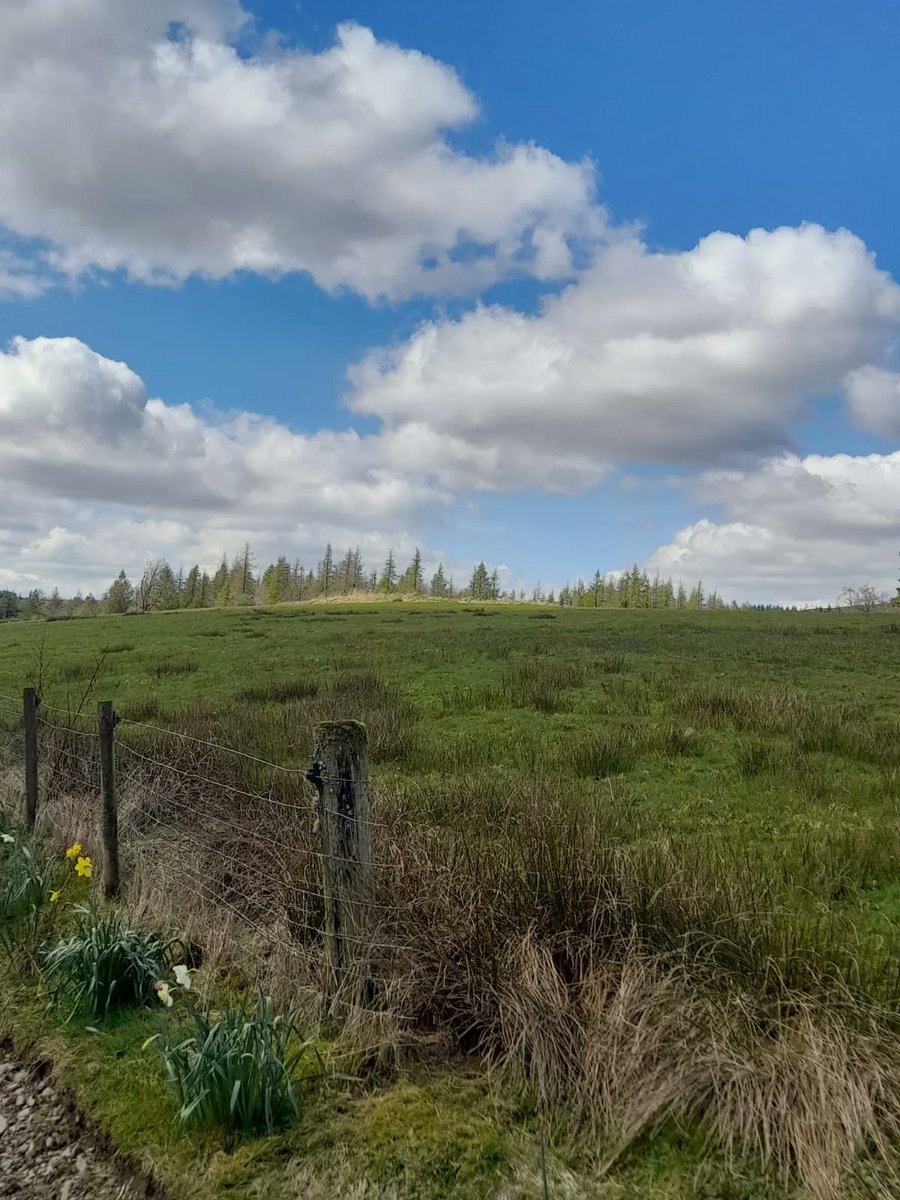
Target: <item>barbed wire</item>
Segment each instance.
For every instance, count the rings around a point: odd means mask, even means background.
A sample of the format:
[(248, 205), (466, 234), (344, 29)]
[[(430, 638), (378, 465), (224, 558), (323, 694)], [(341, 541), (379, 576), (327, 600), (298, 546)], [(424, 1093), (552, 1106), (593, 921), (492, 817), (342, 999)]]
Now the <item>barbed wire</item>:
[(304, 774), (304, 768), (291, 768), (260, 757), (216, 741), (201, 738), (161, 726), (132, 719), (118, 713), (120, 725), (126, 725), (144, 729), (168, 736), (174, 737), (182, 741), (204, 746), (219, 752), (224, 752), (270, 768), (276, 771), (291, 775)]
[(246, 791), (246, 790), (184, 769), (151, 757), (142, 753), (126, 743), (119, 742), (117, 747), (159, 770), (167, 770), (186, 778), (213, 786), (250, 799), (258, 800), (291, 810), (303, 807), (279, 799), (270, 794), (265, 796), (260, 793)]
[(49, 721), (42, 716), (38, 715), (36, 719), (38, 724), (61, 734), (94, 741), (99, 741), (99, 731), (80, 730), (67, 726), (61, 726)]
[[(126, 785), (119, 785), (122, 791), (128, 783), (141, 790), (148, 791), (153, 795), (208, 822), (212, 822), (243, 840), (265, 846), (280, 852), (285, 850), (285, 842), (269, 836), (247, 825), (228, 818), (206, 806), (202, 807), (190, 803), (181, 796), (173, 796), (154, 787), (140, 777), (133, 780), (126, 776)], [(302, 847), (302, 854), (307, 858), (344, 864), (348, 861), (340, 856), (331, 855), (311, 847)], [(369, 865), (374, 869), (383, 870), (396, 869), (396, 863), (373, 860)], [(398, 909), (403, 906), (376, 905), (380, 907)], [(154, 820), (153, 814), (144, 811), (145, 818)], [(212, 854), (216, 852), (208, 844), (203, 847)], [(300, 854), (299, 847), (294, 850)], [(315, 811), (311, 809), (298, 811)]]
[[(295, 953), (300, 952), (300, 947), (294, 943), (286, 943), (266, 927), (262, 926), (251, 917), (228, 902), (226, 898), (217, 895), (214, 902), (227, 908), (238, 918), (274, 942)], [(341, 931), (339, 936), (341, 940), (363, 946), (367, 948), (395, 952), (399, 951), (414, 952), (414, 947), (394, 942), (378, 942), (368, 938)], [(177, 869), (184, 872), (197, 883), (204, 886), (208, 885), (208, 880), (188, 866), (182, 863)], [(298, 921), (298, 927), (306, 928), (321, 938), (325, 935), (321, 928), (307, 925)], [(252, 903), (253, 898), (242, 892), (232, 889), (239, 896)]]

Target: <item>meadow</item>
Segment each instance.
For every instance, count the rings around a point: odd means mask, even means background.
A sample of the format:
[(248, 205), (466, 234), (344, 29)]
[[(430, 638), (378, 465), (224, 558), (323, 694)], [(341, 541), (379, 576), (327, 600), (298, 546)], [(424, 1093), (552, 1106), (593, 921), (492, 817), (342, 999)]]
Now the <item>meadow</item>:
[[(900, 910), (900, 619), (889, 615), (550, 609), (535, 606), (395, 603), (296, 606), (0, 624), (0, 712), (13, 746), (16, 698), (25, 683), (39, 686), (46, 715), (72, 734), (47, 732), (46, 835), (59, 841), (92, 828), (91, 773), (73, 739), (92, 727), (98, 699), (113, 699), (121, 716), (122, 809), (129, 908), (192, 936), (221, 970), (302, 1001), (320, 1020), (322, 897), (303, 772), (311, 762), (313, 725), (322, 718), (359, 718), (369, 727), (378, 865), (375, 927), (366, 965), (376, 992), (337, 1035), (394, 1084), (411, 1060), (480, 1063), (549, 1123), (570, 1194), (589, 1196), (593, 1177), (624, 1197), (637, 1154), (661, 1195), (701, 1194), (665, 1187), (687, 1160), (718, 1162), (714, 1196), (890, 1194), (900, 1131), (898, 922)], [(645, 1176), (633, 1195), (652, 1194)]]

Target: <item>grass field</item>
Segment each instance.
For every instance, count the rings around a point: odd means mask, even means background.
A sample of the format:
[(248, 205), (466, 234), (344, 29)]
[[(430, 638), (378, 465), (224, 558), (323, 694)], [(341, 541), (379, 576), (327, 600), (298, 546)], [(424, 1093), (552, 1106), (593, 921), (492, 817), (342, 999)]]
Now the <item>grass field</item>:
[[(113, 699), (124, 718), (121, 743), (173, 766), (124, 798), (134, 905), (211, 942), (238, 935), (214, 923), (229, 902), (256, 923), (273, 917), (299, 940), (322, 920), (315, 862), (296, 860), (286, 889), (262, 841), (288, 837), (277, 801), (311, 799), (300, 774), (278, 776), (248, 759), (202, 750), (126, 720), (167, 727), (299, 770), (310, 765), (312, 725), (323, 717), (362, 718), (370, 728), (382, 920), (373, 951), (377, 1014), (353, 1036), (389, 1044), (395, 1065), (410, 1038), (441, 1038), (443, 1059), (475, 1053), (547, 1112), (582, 1169), (633, 1172), (635, 1146), (650, 1170), (679, 1173), (698, 1151), (732, 1163), (708, 1195), (788, 1195), (795, 1184), (818, 1196), (870, 1193), (893, 1176), (900, 1101), (889, 1081), (900, 1076), (897, 920), (900, 908), (900, 617), (801, 613), (619, 611), (396, 603), (181, 613), (0, 626), (0, 695), (15, 698), (25, 684), (38, 683), (48, 713), (63, 724), (89, 725), (98, 699)], [(140, 853), (164, 829), (191, 847), (194, 874), (154, 891)], [(296, 993), (313, 990), (310, 976), (267, 958), (266, 969)], [(217, 790), (214, 782), (274, 797), (273, 811)], [(226, 865), (239, 855), (256, 882), (242, 893)], [(75, 802), (60, 805), (60, 837), (85, 818)], [(739, 1172), (765, 1164), (761, 1183), (736, 1185)], [(204, 804), (203, 843), (188, 805)], [(202, 881), (203, 907), (193, 902), (187, 880)], [(189, 772), (214, 781), (189, 795)], [(248, 832), (236, 845), (230, 831), (243, 820)], [(310, 831), (289, 828), (300, 848)], [(78, 790), (61, 777), (59, 793)]]

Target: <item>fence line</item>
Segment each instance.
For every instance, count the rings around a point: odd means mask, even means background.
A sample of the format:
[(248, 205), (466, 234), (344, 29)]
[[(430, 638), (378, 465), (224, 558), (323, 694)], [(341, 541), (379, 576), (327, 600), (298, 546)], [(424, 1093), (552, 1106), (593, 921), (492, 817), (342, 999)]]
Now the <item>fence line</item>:
[[(327, 949), (327, 964), (339, 988), (355, 964), (374, 952), (396, 953), (411, 949), (395, 942), (385, 943), (371, 938), (370, 918), (399, 920), (413, 905), (385, 904), (373, 896), (373, 871), (396, 871), (397, 863), (375, 859), (371, 830), (389, 828), (389, 823), (372, 820), (368, 806), (368, 748), (365, 727), (356, 722), (320, 722), (316, 727), (316, 751), (310, 769), (288, 768), (222, 744), (137, 721), (119, 718), (109, 700), (99, 705), (95, 729), (89, 729), (82, 703), (76, 711), (41, 704), (34, 689), (26, 689), (20, 711), (26, 738), (26, 823), (33, 828), (38, 815), (41, 782), (44, 790), (43, 804), (52, 804), (52, 790), (61, 788), (97, 799), (96, 817), (101, 830), (103, 891), (108, 898), (119, 893), (119, 799), (134, 790), (171, 804), (174, 816), (139, 808), (136, 817), (225, 866), (228, 878), (203, 877), (194, 863), (180, 862), (176, 869), (211, 903), (226, 910), (259, 935), (298, 955), (309, 948), (297, 943), (290, 946), (252, 915), (273, 897), (265, 883), (274, 882), (288, 928), (312, 936)], [(143, 752), (117, 734), (119, 725), (175, 738), (183, 745), (203, 746), (216, 755), (230, 754), (274, 773), (269, 792), (252, 791)], [(270, 864), (257, 896), (238, 884), (247, 857), (206, 841), (193, 829), (172, 821), (185, 812), (198, 828), (223, 831), (249, 847), (264, 848)], [(319, 798), (290, 800), (275, 794), (275, 773), (302, 787), (314, 785)], [(218, 811), (212, 798), (253, 802), (253, 820), (242, 821)], [(312, 864), (318, 864), (322, 886), (312, 890), (304, 874)], [(309, 925), (310, 903), (325, 911), (322, 925)], [(316, 821), (293, 833), (287, 814)], [(280, 814), (278, 829), (266, 830), (264, 813)], [(0, 696), (12, 714), (13, 697)], [(168, 779), (175, 784), (171, 793), (162, 781)], [(290, 903), (292, 898), (300, 902), (296, 912)]]

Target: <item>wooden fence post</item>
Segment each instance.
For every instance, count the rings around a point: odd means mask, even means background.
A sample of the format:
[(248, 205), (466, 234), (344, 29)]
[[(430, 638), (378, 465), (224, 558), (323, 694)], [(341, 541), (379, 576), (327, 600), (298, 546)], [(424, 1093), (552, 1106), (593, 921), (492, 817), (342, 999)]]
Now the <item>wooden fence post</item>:
[(38, 801), (38, 754), (37, 709), (39, 701), (35, 688), (24, 688), (23, 697), (24, 746), (25, 754), (25, 809), (26, 827), (30, 830), (34, 829), (36, 820)]
[(115, 727), (118, 722), (111, 700), (99, 704), (100, 775), (102, 807), (102, 834), (104, 858), (103, 865), (104, 895), (108, 898), (118, 895), (120, 881), (117, 808), (116, 803), (114, 753)]
[(318, 820), (322, 847), (326, 924), (330, 962), (339, 987), (355, 957), (359, 958), (366, 939), (373, 866), (371, 817), (368, 783), (368, 740), (366, 726), (356, 721), (327, 721), (315, 725), (314, 762), (307, 777), (319, 793)]

